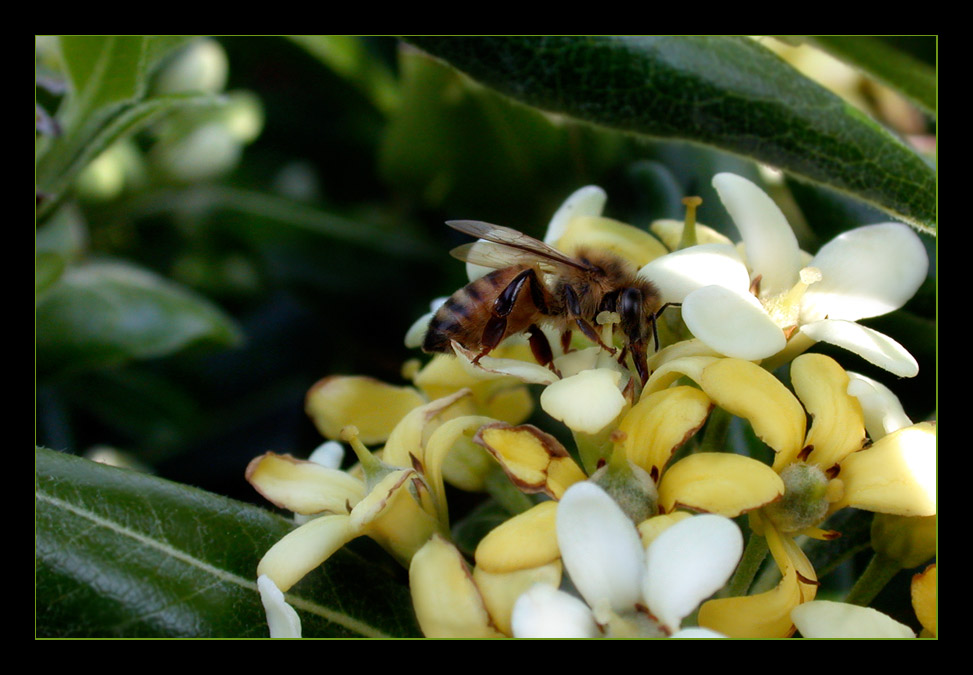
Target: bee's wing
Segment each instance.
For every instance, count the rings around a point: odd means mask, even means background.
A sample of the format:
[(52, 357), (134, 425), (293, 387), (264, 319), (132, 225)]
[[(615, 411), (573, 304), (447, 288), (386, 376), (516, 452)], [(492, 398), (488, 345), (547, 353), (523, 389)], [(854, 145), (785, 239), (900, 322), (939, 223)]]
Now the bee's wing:
[[(450, 253), (459, 259), (485, 266), (500, 268), (520, 263), (528, 264), (543, 263), (568, 266), (576, 269), (591, 270), (591, 266), (579, 260), (570, 257), (536, 239), (511, 228), (478, 221), (459, 220), (447, 221), (447, 225), (459, 231), (484, 240), (456, 248)], [(492, 246), (485, 244), (492, 242)]]
[(543, 265), (556, 267), (559, 263), (543, 255), (487, 241), (480, 240), (475, 242), (462, 245), (451, 250), (449, 254), (460, 260), (478, 265), (495, 269), (501, 269), (516, 265)]

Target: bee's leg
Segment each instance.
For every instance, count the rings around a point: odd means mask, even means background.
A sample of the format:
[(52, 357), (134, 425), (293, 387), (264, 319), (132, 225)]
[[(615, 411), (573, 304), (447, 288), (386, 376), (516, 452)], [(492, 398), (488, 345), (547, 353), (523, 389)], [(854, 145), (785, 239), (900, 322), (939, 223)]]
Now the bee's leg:
[[(484, 349), (474, 358), (473, 362), (478, 363), (480, 359), (494, 349), (504, 339), (507, 329), (507, 318), (513, 310), (525, 286), (529, 286), (532, 300), (540, 311), (546, 312), (548, 307), (544, 294), (544, 289), (537, 277), (536, 272), (531, 268), (523, 271), (516, 276), (498, 296), (494, 303), (491, 316), (486, 323), (481, 340)], [(550, 348), (548, 343), (548, 353)]]
[(487, 322), (482, 335), (481, 342), (483, 349), (473, 360), (473, 364), (478, 364), (480, 359), (494, 349), (502, 340), (506, 332), (507, 320), (507, 316), (501, 316), (493, 315)]
[(570, 351), (572, 332), (571, 330), (566, 330), (561, 333), (560, 340), (562, 351), (562, 353), (567, 353)]
[(545, 315), (549, 313), (548, 303), (545, 294), (546, 290), (539, 280), (534, 269), (528, 268), (517, 275), (498, 296), (494, 303), (493, 312), (498, 316), (506, 317), (512, 312), (525, 286), (529, 284), (531, 299), (538, 311)]
[(650, 320), (652, 328), (655, 350), (657, 353), (661, 347), (658, 334), (657, 323), (658, 320), (666, 309), (670, 307), (681, 307), (683, 303), (668, 302), (661, 306), (655, 313), (651, 315)]
[(588, 339), (597, 344), (614, 356), (617, 350), (613, 347), (607, 346), (598, 334), (588, 321), (581, 316), (581, 309), (579, 300), (574, 290), (569, 286), (565, 286), (565, 295), (566, 305), (570, 317)]
[(534, 358), (540, 365), (549, 367), (560, 379), (561, 374), (553, 362), (553, 355), (550, 343), (544, 333), (536, 324), (532, 324), (528, 329), (529, 333), (529, 342)]

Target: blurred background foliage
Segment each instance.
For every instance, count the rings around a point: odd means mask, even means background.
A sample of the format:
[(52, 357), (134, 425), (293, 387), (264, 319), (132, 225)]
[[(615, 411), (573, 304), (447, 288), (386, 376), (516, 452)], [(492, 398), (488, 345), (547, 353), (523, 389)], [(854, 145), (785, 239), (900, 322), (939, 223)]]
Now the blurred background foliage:
[[(443, 225), (445, 219), (466, 218), (501, 223), (539, 236), (562, 199), (584, 184), (599, 184), (609, 193), (606, 215), (644, 227), (657, 218), (682, 218), (682, 196), (701, 195), (700, 221), (737, 237), (709, 182), (715, 173), (728, 170), (762, 181), (782, 205), (809, 252), (842, 230), (909, 212), (934, 258), (935, 196), (846, 194), (763, 169), (749, 159), (745, 148), (710, 140), (693, 119), (656, 140), (610, 118), (559, 102), (591, 91), (530, 98), (534, 80), (517, 70), (514, 39), (501, 45), (464, 39), (320, 36), (187, 38), (188, 37), (38, 37), (35, 44), (35, 331), (37, 444), (76, 455), (102, 456), (222, 495), (262, 503), (242, 477), (248, 460), (268, 450), (305, 456), (321, 439), (303, 413), (303, 395), (316, 380), (331, 374), (364, 374), (398, 384), (403, 362), (418, 355), (402, 345), (406, 330), (436, 296), (447, 295), (464, 283), (464, 267), (447, 255), (460, 238)], [(890, 172), (934, 176), (936, 39), (889, 39), (857, 52), (853, 43), (824, 39), (727, 43), (734, 49), (774, 49), (861, 108), (840, 113), (857, 125), (863, 119), (902, 154), (882, 163)], [(903, 312), (867, 322), (905, 344), (921, 363), (916, 379), (899, 382), (842, 352), (841, 362), (893, 385), (916, 420), (935, 414), (935, 264), (927, 284)], [(884, 48), (909, 64), (889, 75), (865, 57)], [(690, 98), (705, 85), (689, 75), (674, 84)], [(437, 53), (491, 86), (480, 84), (416, 47)], [(508, 64), (510, 82), (496, 82), (496, 72)], [(860, 74), (864, 69), (912, 101)], [(856, 67), (843, 65), (809, 44), (832, 52)], [(499, 53), (494, 63), (476, 50)], [(787, 126), (782, 113), (763, 111)]]

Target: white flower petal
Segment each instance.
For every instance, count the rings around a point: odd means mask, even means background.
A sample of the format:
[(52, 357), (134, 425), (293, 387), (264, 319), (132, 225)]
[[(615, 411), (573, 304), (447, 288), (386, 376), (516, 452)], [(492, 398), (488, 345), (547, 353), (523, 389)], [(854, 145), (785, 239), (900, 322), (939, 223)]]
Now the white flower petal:
[(710, 629), (699, 627), (694, 627), (680, 630), (671, 635), (672, 638), (676, 638), (709, 639), (719, 639), (726, 638), (726, 636)]
[(741, 234), (746, 250), (747, 261), (754, 276), (761, 275), (761, 290), (763, 294), (774, 295), (787, 290), (796, 282), (801, 264), (801, 254), (796, 237), (781, 210), (763, 190), (749, 180), (733, 174), (721, 173), (715, 176), (712, 182), (723, 203)]
[(659, 289), (663, 302), (682, 302), (690, 292), (709, 285), (717, 285), (732, 289), (742, 294), (747, 293), (750, 285), (750, 277), (745, 265), (734, 246), (726, 244), (704, 244), (673, 252), (649, 262), (639, 272), (639, 276), (653, 282)]
[(308, 460), (315, 463), (330, 469), (340, 469), (341, 464), (344, 457), (344, 448), (338, 441), (325, 441), (309, 455)]
[(430, 322), (438, 310), (446, 301), (448, 297), (441, 297), (433, 300), (430, 304), (430, 312), (423, 315), (413, 323), (407, 331), (404, 341), (407, 348), (417, 348), (421, 347), (425, 337)]
[(545, 243), (554, 246), (563, 235), (570, 221), (577, 216), (600, 216), (607, 200), (607, 195), (603, 189), (597, 186), (591, 185), (579, 189), (569, 196), (553, 216), (549, 224), (544, 239)]
[(539, 583), (520, 596), (514, 606), (511, 620), (513, 635), (517, 638), (592, 638), (599, 636), (599, 630), (590, 610), (584, 602), (547, 584)]
[(591, 607), (596, 619), (605, 623), (607, 611), (628, 612), (642, 599), (642, 581), (645, 569), (645, 555), (636, 526), (605, 491), (590, 481), (573, 484), (558, 503), (556, 523), (557, 536), (563, 562), (574, 585)]
[(901, 428), (912, 425), (912, 421), (906, 414), (897, 396), (883, 384), (863, 375), (848, 371), (850, 381), (847, 390), (849, 394), (858, 398), (863, 410), (866, 428), (869, 436), (873, 442)]
[(790, 614), (797, 628), (805, 638), (821, 638), (825, 639), (848, 638), (912, 638), (916, 636), (909, 627), (874, 609), (845, 603), (826, 601), (812, 601), (798, 606)]
[(301, 622), (297, 613), (286, 601), (283, 594), (267, 575), (261, 575), (257, 581), (258, 588), (265, 610), (271, 638), (301, 638)]
[(541, 394), (540, 403), (543, 410), (575, 431), (591, 434), (597, 433), (618, 417), (627, 402), (619, 389), (621, 373), (613, 369), (599, 368), (585, 371), (550, 384)]
[(826, 318), (853, 320), (882, 315), (900, 308), (913, 296), (926, 277), (929, 263), (926, 251), (918, 235), (909, 226), (899, 223), (882, 223), (858, 228), (845, 232), (824, 245), (813, 259), (811, 265), (821, 271), (823, 278), (808, 289), (802, 302), (802, 321), (807, 322)]
[(844, 348), (857, 354), (867, 361), (900, 377), (914, 377), (918, 372), (918, 364), (913, 356), (900, 344), (891, 338), (874, 330), (850, 321), (822, 320), (801, 326), (801, 332), (813, 340), (826, 342)]
[(740, 294), (721, 286), (705, 286), (693, 292), (683, 301), (682, 316), (687, 326), (693, 334), (709, 347), (726, 356), (747, 360), (755, 360), (768, 357), (781, 351), (786, 345), (786, 339), (781, 328), (776, 325), (756, 298), (749, 294)]
[(650, 545), (646, 552), (647, 573), (644, 582), (644, 597), (651, 613), (672, 631), (677, 630), (683, 618), (688, 615), (704, 600), (722, 587), (738, 564), (743, 550), (743, 540), (739, 528), (731, 519), (715, 515), (699, 515), (681, 521), (662, 532)]

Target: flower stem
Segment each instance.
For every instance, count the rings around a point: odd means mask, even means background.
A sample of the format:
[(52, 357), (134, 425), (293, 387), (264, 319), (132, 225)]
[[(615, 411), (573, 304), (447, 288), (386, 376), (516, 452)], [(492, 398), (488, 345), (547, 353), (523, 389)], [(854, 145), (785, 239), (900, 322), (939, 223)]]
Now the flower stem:
[(515, 515), (526, 511), (536, 504), (533, 500), (516, 488), (504, 472), (498, 466), (488, 472), (485, 481), (486, 492), (510, 514)]
[(732, 416), (731, 414), (721, 408), (715, 407), (711, 413), (707, 422), (705, 431), (697, 452), (723, 452), (726, 445), (726, 441)]
[(751, 533), (743, 554), (741, 561), (730, 581), (720, 595), (724, 597), (736, 597), (746, 595), (769, 550), (766, 538), (757, 534)]
[(876, 553), (861, 576), (850, 591), (845, 601), (851, 604), (866, 606), (871, 602), (892, 578), (902, 569), (898, 562), (880, 553)]

